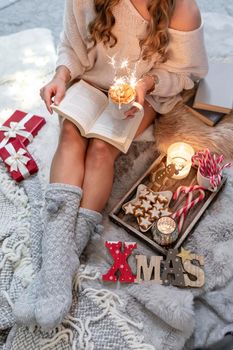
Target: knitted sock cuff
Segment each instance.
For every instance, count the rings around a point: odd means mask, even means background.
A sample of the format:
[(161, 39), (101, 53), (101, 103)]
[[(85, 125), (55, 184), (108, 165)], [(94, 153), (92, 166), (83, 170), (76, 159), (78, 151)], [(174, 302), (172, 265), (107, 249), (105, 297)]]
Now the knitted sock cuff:
[(81, 207), (79, 209), (79, 215), (83, 215), (84, 216), (88, 219), (90, 220), (90, 219), (92, 220), (94, 224), (99, 225), (102, 221), (103, 217), (101, 213), (93, 210)]
[(46, 192), (54, 190), (56, 191), (57, 189), (59, 191), (63, 190), (67, 192), (69, 192), (76, 193), (80, 195), (80, 197), (82, 196), (83, 192), (82, 188), (79, 187), (79, 186), (63, 183), (49, 183), (46, 188)]

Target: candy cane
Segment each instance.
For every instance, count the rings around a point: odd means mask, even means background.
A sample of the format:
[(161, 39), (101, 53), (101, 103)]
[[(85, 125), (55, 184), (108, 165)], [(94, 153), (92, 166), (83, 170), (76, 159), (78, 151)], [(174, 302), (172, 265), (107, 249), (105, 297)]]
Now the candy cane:
[[(191, 209), (205, 198), (205, 193), (204, 189), (200, 186), (196, 185), (188, 187), (186, 186), (182, 186), (178, 188), (173, 197), (174, 200), (176, 200), (180, 194), (182, 192), (189, 195), (184, 206), (176, 211), (172, 216), (173, 219), (178, 219), (179, 217), (178, 229), (179, 233), (181, 232), (183, 225), (185, 219), (189, 210)], [(197, 190), (200, 192), (199, 196), (194, 200), (192, 200), (192, 195), (190, 194)]]
[[(187, 212), (184, 212), (180, 217), (178, 225), (178, 232), (181, 232), (181, 230), (183, 226), (185, 218), (187, 214)], [(191, 203), (193, 197), (193, 193), (191, 192), (189, 192), (186, 200), (185, 207), (189, 205), (189, 203)]]
[(196, 161), (197, 162), (199, 167), (199, 170), (201, 174), (202, 175), (209, 178), (211, 186), (216, 187), (220, 185), (221, 184), (222, 176), (222, 171), (223, 169), (231, 166), (231, 162), (221, 166), (222, 163), (224, 159), (224, 155), (217, 156), (216, 154), (211, 154), (210, 150), (208, 149), (204, 149), (206, 150), (196, 152), (192, 158), (192, 163), (194, 166)]

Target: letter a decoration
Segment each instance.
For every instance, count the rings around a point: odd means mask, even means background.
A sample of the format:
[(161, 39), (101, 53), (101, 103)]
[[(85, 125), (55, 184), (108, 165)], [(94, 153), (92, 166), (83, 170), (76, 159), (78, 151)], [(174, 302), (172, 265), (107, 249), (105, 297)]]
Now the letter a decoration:
[[(104, 243), (106, 244), (105, 245), (108, 249), (114, 261), (112, 266), (106, 274), (101, 277), (105, 281), (115, 282), (119, 279), (119, 282), (134, 283), (136, 277), (132, 272), (130, 267), (128, 264), (127, 259), (131, 254), (133, 250), (137, 247), (137, 244), (133, 242), (124, 242), (122, 245), (122, 242), (114, 242), (108, 241)], [(117, 273), (119, 270), (119, 278), (118, 277)], [(123, 248), (122, 250), (122, 246), (123, 244)]]

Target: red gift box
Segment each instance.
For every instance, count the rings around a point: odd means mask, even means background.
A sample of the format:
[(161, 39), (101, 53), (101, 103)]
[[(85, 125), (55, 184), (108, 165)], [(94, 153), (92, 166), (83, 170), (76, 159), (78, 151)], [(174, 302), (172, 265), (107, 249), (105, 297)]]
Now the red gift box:
[(13, 114), (4, 124), (0, 126), (0, 149), (5, 146), (8, 142), (12, 142), (16, 138), (20, 140), (25, 147), (32, 141), (34, 136), (36, 136), (40, 129), (44, 126), (46, 122), (44, 118), (40, 116), (35, 115), (18, 110), (16, 110)]
[(9, 143), (0, 149), (0, 156), (6, 165), (13, 179), (19, 182), (25, 179), (38, 171), (38, 167), (36, 163), (32, 157), (28, 152), (20, 140), (16, 139), (11, 143)]

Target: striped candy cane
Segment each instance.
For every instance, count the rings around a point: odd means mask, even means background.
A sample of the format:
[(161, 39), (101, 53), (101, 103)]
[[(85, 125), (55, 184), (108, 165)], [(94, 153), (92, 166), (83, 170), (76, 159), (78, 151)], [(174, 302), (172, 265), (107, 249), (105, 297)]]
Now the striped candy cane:
[[(183, 226), (187, 213), (183, 212), (183, 213), (180, 217), (178, 225), (178, 230), (180, 233)], [(186, 207), (192, 202), (193, 194), (192, 192), (189, 192), (187, 197), (186, 202), (184, 207)]]
[[(205, 193), (204, 189), (200, 186), (196, 185), (188, 187), (186, 186), (180, 186), (175, 193), (173, 197), (174, 200), (178, 200), (177, 199), (182, 192), (186, 194), (187, 195), (188, 193), (188, 197), (184, 206), (176, 211), (172, 216), (173, 219), (179, 219), (178, 225), (178, 229), (179, 233), (181, 232), (183, 225), (185, 219), (189, 210), (193, 208), (195, 206), (205, 198)], [(193, 192), (198, 190), (200, 194), (199, 195), (195, 200), (192, 200)]]
[(224, 165), (221, 165), (224, 159), (224, 155), (219, 156), (213, 153), (211, 153), (209, 149), (206, 149), (201, 151), (196, 152), (194, 156), (192, 158), (192, 163), (194, 167), (197, 163), (198, 164), (201, 175), (205, 176), (205, 177), (209, 178), (210, 183), (213, 188), (217, 188), (221, 183), (222, 179), (222, 171), (223, 169), (231, 166), (231, 162)]

